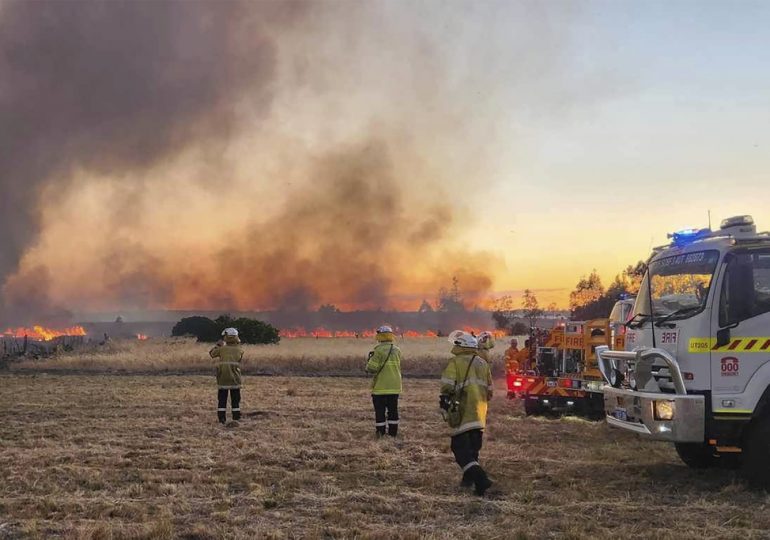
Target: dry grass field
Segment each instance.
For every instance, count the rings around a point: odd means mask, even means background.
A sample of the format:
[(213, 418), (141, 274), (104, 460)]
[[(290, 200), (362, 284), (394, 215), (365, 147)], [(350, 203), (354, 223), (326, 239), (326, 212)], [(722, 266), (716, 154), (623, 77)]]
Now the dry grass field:
[(727, 471), (691, 471), (679, 463), (672, 449), (609, 430), (604, 424), (574, 419), (524, 418), (520, 405), (506, 400), (501, 390), (493, 400), (482, 459), (496, 484), (492, 497), (480, 499), (458, 487), (459, 474), (436, 410), (436, 381), (408, 378), (402, 402), (402, 434), (397, 440), (374, 440), (367, 381), (361, 378), (248, 377), (244, 391), (244, 419), (238, 427), (224, 428), (215, 421), (215, 385), (211, 376), (58, 374), (0, 372), (0, 538), (325, 538), (761, 538), (770, 535), (769, 496), (750, 492)]
[[(144, 341), (130, 340), (117, 340), (102, 346), (94, 346), (37, 360), (31, 359), (20, 362), (12, 362), (11, 367), (13, 371), (54, 372), (140, 374), (150, 373), (203, 374), (212, 372), (212, 362), (208, 354), (211, 344), (196, 343), (193, 339), (170, 338)], [(279, 345), (244, 345), (244, 373), (253, 375), (362, 376), (368, 352), (376, 345), (374, 339), (336, 338), (297, 338), (283, 339)], [(433, 377), (442, 370), (449, 356), (450, 345), (445, 338), (408, 338), (397, 340), (404, 356), (402, 368), (406, 376), (414, 377)], [(497, 371), (502, 370), (502, 354), (509, 340), (502, 338), (493, 353), (492, 362)]]

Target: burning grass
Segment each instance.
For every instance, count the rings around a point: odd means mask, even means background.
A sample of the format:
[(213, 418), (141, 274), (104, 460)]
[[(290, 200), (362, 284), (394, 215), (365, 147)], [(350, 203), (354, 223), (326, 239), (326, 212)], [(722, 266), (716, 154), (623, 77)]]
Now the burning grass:
[(27, 338), (31, 340), (44, 341), (50, 341), (59, 337), (78, 336), (86, 336), (86, 330), (81, 326), (77, 326), (61, 329), (56, 329), (48, 328), (40, 325), (36, 325), (31, 327), (26, 327), (8, 328), (0, 334), (0, 337), (14, 338), (21, 339)]
[[(33, 371), (97, 373), (210, 373), (213, 365), (208, 353), (212, 345), (196, 343), (193, 339), (174, 339), (126, 340), (114, 341), (103, 346), (95, 346), (38, 360), (30, 359), (12, 363), (11, 368), (16, 371)], [(339, 338), (329, 339), (293, 338), (283, 340), (277, 345), (245, 346), (244, 367), (245, 374), (361, 376), (368, 353), (375, 344), (373, 339)], [(450, 345), (445, 338), (405, 338), (398, 341), (404, 355), (403, 370), (408, 377), (432, 377), (441, 372), (449, 356)], [(502, 344), (491, 357), (496, 370), (502, 370), (502, 356), (504, 348)]]
[(494, 498), (481, 500), (461, 490), (441, 422), (436, 418), (436, 381), (406, 380), (402, 406), (402, 437), (398, 440), (374, 441), (369, 398), (365, 379), (247, 377), (243, 406), (245, 419), (238, 428), (224, 429), (215, 422), (214, 381), (204, 376), (76, 376), (7, 374), (0, 376), (0, 537), (137, 538), (391, 538), (559, 538), (704, 537), (737, 538), (765, 537), (770, 526), (766, 495), (749, 492), (727, 471), (693, 471), (681, 465), (668, 445), (642, 442), (599, 424), (576, 419), (525, 418), (518, 404), (505, 400), (500, 391), (491, 406), (490, 424), (482, 457), (499, 490)]

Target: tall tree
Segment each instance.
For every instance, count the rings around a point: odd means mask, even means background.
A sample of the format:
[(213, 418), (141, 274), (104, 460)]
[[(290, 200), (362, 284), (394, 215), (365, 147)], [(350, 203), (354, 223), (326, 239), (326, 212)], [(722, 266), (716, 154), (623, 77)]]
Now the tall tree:
[(466, 310), (460, 290), (459, 285), (459, 281), (457, 277), (453, 277), (452, 281), (452, 285), (450, 289), (442, 288), (438, 292), (437, 311), (444, 312), (461, 312)]
[(530, 289), (525, 289), (522, 301), (522, 306), (524, 310), (524, 316), (530, 321), (530, 327), (534, 327), (536, 325), (537, 319), (543, 315), (543, 310), (539, 307), (539, 303), (537, 297)]
[(595, 268), (588, 277), (582, 276), (575, 288), (570, 294), (570, 308), (573, 312), (578, 309), (598, 300), (602, 297), (605, 291), (600, 278)]

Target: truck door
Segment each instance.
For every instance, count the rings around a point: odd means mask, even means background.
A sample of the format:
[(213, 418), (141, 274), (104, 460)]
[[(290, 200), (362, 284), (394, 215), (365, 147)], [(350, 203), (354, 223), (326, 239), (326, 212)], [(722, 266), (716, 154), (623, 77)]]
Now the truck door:
[(726, 258), (726, 264), (722, 279), (717, 309), (712, 310), (713, 328), (711, 356), (712, 390), (714, 397), (712, 401), (713, 410), (726, 413), (751, 413), (741, 401), (740, 395), (745, 389), (750, 379), (762, 365), (770, 360), (770, 248), (748, 248), (729, 254)]

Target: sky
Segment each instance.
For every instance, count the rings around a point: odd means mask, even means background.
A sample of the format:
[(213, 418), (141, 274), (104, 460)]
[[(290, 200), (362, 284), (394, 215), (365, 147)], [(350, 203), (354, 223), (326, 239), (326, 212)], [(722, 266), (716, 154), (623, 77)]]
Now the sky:
[(510, 131), (524, 138), (524, 146), (512, 145), (500, 157), (490, 208), (484, 212), (483, 225), (489, 245), (504, 250), (509, 273), (496, 283), (502, 288), (519, 289), (523, 287), (562, 289), (557, 298), (561, 303), (579, 276), (596, 268), (606, 283), (628, 264), (647, 257), (651, 247), (666, 243), (666, 233), (685, 227), (707, 227), (709, 209), (715, 226), (723, 217), (751, 213), (760, 227), (770, 228), (769, 134), (770, 116), (770, 34), (766, 30), (770, 17), (770, 4), (759, 2), (597, 2), (582, 4), (585, 9), (568, 27), (570, 46), (567, 78), (575, 82), (576, 91), (590, 93), (582, 104), (555, 116), (546, 111), (525, 107), (526, 120), (516, 120), (514, 111), (504, 111)]
[(456, 276), (470, 302), (533, 288), (543, 303), (564, 306), (578, 279), (596, 269), (605, 283), (666, 241), (666, 232), (700, 226), (737, 214), (753, 214), (760, 228), (770, 229), (770, 152), (770, 6), (767, 2), (611, 1), (576, 2), (300, 1), (285, 3), (159, 3), (40, 2), (34, 11), (15, 1), (0, 2), (0, 75), (7, 92), (0, 92), (1, 139), (32, 150), (9, 152), (2, 160), (5, 208), (0, 240), (13, 247), (0, 258), (0, 320), (57, 313), (143, 309), (265, 309), (333, 303), (344, 308), (410, 307), (421, 298), (431, 299)]

